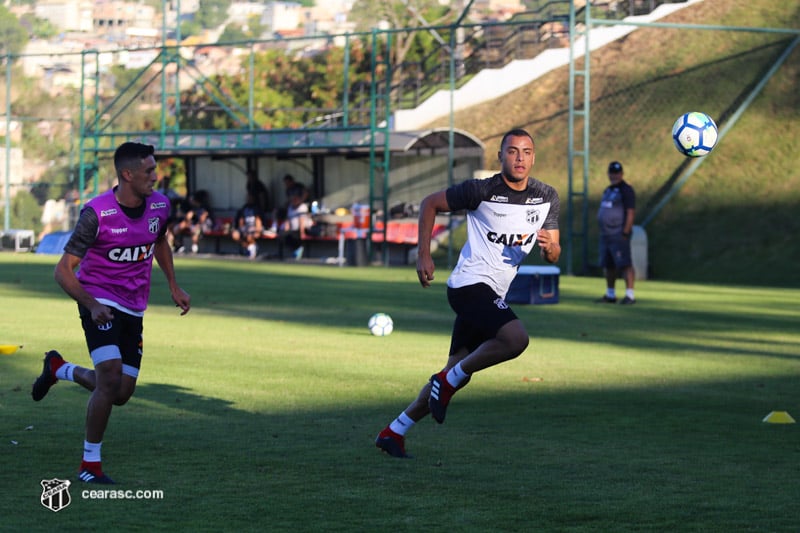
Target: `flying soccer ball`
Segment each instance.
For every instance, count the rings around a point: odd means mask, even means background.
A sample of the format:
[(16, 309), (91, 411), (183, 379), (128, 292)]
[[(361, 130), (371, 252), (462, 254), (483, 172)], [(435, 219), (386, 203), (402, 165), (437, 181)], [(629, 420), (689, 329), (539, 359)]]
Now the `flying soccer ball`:
[(393, 329), (393, 320), (388, 314), (382, 313), (376, 313), (368, 320), (368, 327), (373, 336), (386, 336), (392, 333)]
[(707, 114), (700, 112), (690, 112), (684, 114), (675, 121), (672, 130), (672, 137), (675, 145), (679, 152), (688, 157), (698, 157), (706, 155), (714, 148), (718, 138), (718, 130), (716, 124)]

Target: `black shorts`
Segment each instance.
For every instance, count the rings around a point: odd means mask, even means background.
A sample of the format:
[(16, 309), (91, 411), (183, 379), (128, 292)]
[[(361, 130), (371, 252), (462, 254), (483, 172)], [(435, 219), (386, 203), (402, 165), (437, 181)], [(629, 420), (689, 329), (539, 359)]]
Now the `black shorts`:
[(505, 301), (487, 285), (483, 283), (458, 288), (447, 288), (448, 303), (456, 314), (451, 340), (450, 355), (454, 354), (462, 348), (466, 348), (468, 352), (472, 352), (485, 341), (496, 337), (498, 331), (506, 324), (518, 318)]
[(606, 268), (624, 268), (632, 265), (631, 245), (630, 240), (620, 235), (621, 236), (601, 236), (599, 244), (599, 262), (601, 267)]
[(116, 309), (112, 309), (114, 316), (112, 321), (103, 325), (97, 325), (92, 319), (91, 313), (88, 308), (78, 305), (82, 325), (85, 335), (87, 346), (94, 365), (113, 359), (122, 359), (123, 373), (137, 379), (141, 364), (143, 337), (143, 318), (131, 315)]

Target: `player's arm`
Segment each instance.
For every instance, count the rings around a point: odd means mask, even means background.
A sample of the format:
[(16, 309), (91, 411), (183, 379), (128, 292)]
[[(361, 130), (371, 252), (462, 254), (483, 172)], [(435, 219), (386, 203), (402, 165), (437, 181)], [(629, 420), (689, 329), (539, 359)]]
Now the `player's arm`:
[(182, 308), (181, 316), (189, 312), (191, 306), (190, 295), (183, 290), (177, 283), (175, 275), (172, 250), (166, 238), (165, 233), (162, 232), (156, 241), (154, 247), (154, 256), (160, 268), (166, 277), (172, 298), (177, 307)]
[(537, 241), (539, 246), (542, 259), (550, 263), (557, 263), (560, 257), (561, 249), (559, 240), (560, 238), (560, 231), (557, 229), (541, 229), (537, 234)]
[(435, 266), (431, 256), (431, 241), (433, 228), (435, 223), (436, 215), (441, 212), (449, 212), (450, 208), (448, 204), (445, 190), (430, 194), (424, 199), (420, 205), (420, 211), (418, 223), (418, 247), (417, 270), (419, 280), (423, 287), (428, 287), (434, 278), (434, 274)]
[(558, 222), (560, 214), (560, 201), (558, 196), (554, 189), (551, 188), (547, 196), (550, 205), (547, 214), (543, 227), (537, 234), (537, 242), (540, 248), (541, 258), (545, 261), (552, 264), (558, 262), (561, 253), (560, 238), (560, 234)]
[(631, 239), (635, 216), (635, 190), (631, 187), (624, 187), (622, 201), (625, 211), (625, 219), (623, 227), (623, 234), (626, 238)]
[(79, 304), (90, 310), (94, 322), (98, 324), (104, 324), (113, 319), (113, 310), (99, 302), (82, 287), (75, 273), (82, 259), (93, 244), (98, 233), (99, 224), (95, 211), (90, 208), (84, 208), (81, 212), (72, 234), (64, 248), (64, 252), (55, 268), (54, 275), (55, 280), (64, 291)]
[(631, 208), (627, 208), (625, 212), (625, 220), (623, 228), (623, 235), (628, 238), (630, 238), (632, 234), (633, 227), (635, 215), (635, 209)]
[(90, 310), (93, 321), (97, 324), (105, 324), (113, 319), (113, 310), (99, 302), (83, 288), (76, 276), (75, 272), (82, 258), (65, 251), (55, 268), (54, 276), (56, 281), (63, 290), (78, 303)]

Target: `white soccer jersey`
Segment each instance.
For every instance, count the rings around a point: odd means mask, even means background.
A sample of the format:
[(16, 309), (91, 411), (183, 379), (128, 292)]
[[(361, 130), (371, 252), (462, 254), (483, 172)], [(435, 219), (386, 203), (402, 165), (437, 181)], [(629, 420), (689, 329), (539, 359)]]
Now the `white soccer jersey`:
[(523, 191), (516, 191), (508, 187), (500, 173), (489, 178), (469, 180), (449, 188), (445, 194), (451, 211), (467, 210), (467, 241), (460, 253), (459, 260), (447, 282), (449, 287), (456, 288), (481, 283), (489, 285), (501, 298), (505, 296), (520, 264), (531, 251), (536, 243), (536, 234), (540, 229), (557, 230), (560, 207), (558, 195), (554, 188), (534, 178), (528, 178), (528, 187)]

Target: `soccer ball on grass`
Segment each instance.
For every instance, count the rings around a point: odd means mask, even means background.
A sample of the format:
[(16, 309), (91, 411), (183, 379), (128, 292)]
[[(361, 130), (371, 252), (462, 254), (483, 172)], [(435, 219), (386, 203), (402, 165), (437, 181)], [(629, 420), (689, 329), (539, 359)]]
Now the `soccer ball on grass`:
[(392, 333), (393, 329), (393, 320), (388, 314), (382, 313), (377, 313), (372, 315), (368, 322), (368, 327), (371, 333), (376, 336), (386, 336)]
[(718, 129), (712, 118), (703, 112), (688, 112), (679, 117), (674, 124), (672, 130), (672, 137), (675, 145), (679, 152), (688, 157), (698, 157), (706, 155), (714, 148), (718, 138)]

